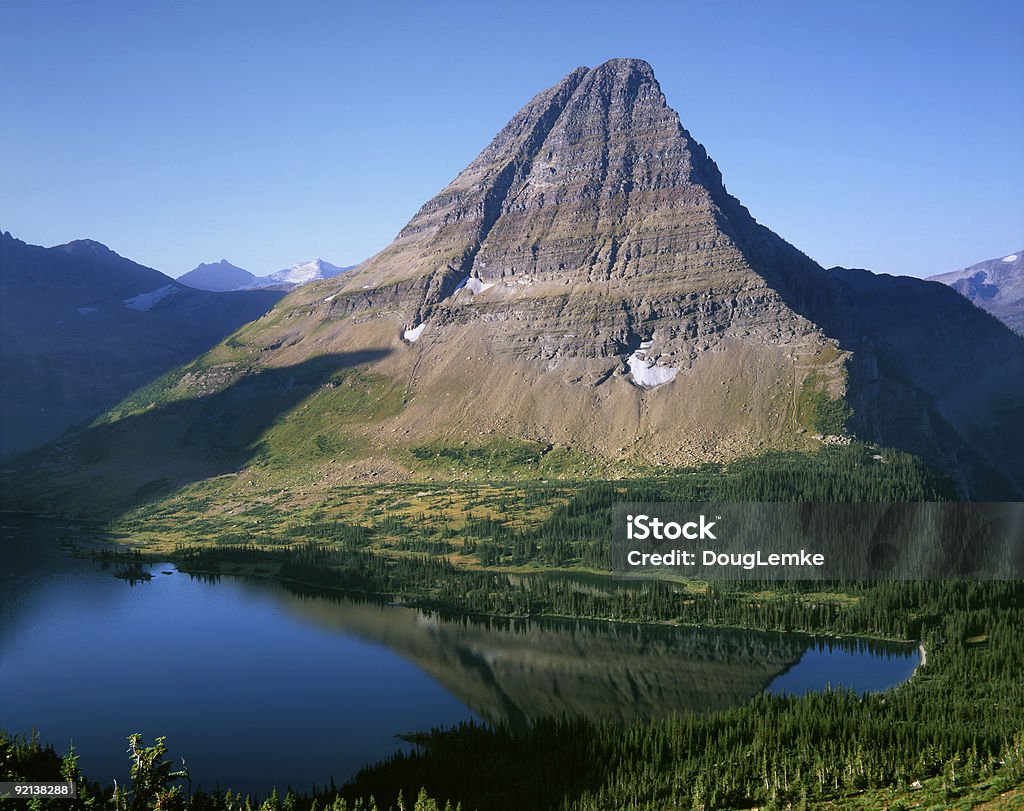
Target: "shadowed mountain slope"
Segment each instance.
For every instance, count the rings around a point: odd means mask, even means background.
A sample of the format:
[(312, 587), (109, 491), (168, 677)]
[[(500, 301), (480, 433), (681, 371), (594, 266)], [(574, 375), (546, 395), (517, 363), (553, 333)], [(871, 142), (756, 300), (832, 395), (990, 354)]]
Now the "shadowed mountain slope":
[(234, 330), (269, 310), (283, 293), (270, 291), (219, 294), (194, 290), (150, 268), (143, 267), (88, 239), (50, 248), (29, 245), (5, 233), (0, 236), (0, 377), (4, 391), (0, 403), (0, 452), (9, 453), (42, 444), (75, 423), (97, 415), (135, 389), (181, 363), (205, 351)]

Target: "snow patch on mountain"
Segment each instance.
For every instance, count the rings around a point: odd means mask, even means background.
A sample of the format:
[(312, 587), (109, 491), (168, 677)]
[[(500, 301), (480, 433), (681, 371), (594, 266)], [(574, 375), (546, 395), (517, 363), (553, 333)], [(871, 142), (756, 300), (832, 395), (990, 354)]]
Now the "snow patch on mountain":
[(465, 288), (469, 290), (474, 296), (479, 294), (494, 286), (494, 283), (483, 283), (480, 279), (473, 277), (468, 277), (458, 284), (453, 292), (453, 295)]
[(169, 284), (149, 292), (143, 293), (123, 301), (127, 308), (140, 311), (149, 311), (158, 303), (169, 296), (178, 293), (183, 289), (179, 286), (174, 284)]
[(259, 282), (269, 281), (278, 283), (295, 284), (303, 284), (320, 279), (331, 278), (344, 272), (350, 268), (335, 266), (319, 258), (305, 262), (301, 262), (289, 268), (275, 272), (266, 277), (262, 277)]
[(626, 361), (629, 368), (633, 383), (644, 388), (653, 388), (669, 382), (674, 379), (677, 374), (677, 370), (671, 367), (659, 366), (652, 360), (648, 360), (645, 350), (650, 346), (650, 342), (645, 342), (646, 346), (642, 345), (641, 349), (632, 353)]
[(422, 323), (414, 328), (405, 330), (403, 334), (404, 339), (414, 344), (422, 334), (426, 327), (426, 323)]

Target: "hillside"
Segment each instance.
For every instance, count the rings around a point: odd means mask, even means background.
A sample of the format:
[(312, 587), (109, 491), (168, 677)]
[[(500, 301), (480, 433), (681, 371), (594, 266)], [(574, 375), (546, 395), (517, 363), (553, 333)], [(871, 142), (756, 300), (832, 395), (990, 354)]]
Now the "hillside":
[(179, 364), (201, 354), (237, 328), (266, 312), (283, 295), (279, 292), (212, 293), (193, 290), (152, 269), (133, 263), (94, 241), (80, 240), (52, 248), (29, 245), (4, 232), (0, 237), (0, 376), (5, 390), (0, 409), (0, 453), (20, 452), (54, 438), (67, 428), (95, 416), (132, 391)]

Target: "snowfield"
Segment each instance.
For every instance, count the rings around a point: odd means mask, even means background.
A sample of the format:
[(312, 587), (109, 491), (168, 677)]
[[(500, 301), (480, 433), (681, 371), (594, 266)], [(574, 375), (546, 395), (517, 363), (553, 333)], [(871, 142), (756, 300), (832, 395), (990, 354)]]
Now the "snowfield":
[(637, 385), (644, 388), (652, 388), (669, 382), (674, 379), (677, 374), (677, 370), (671, 367), (659, 366), (652, 361), (646, 360), (646, 354), (643, 350), (646, 347), (631, 354), (627, 360), (633, 382)]
[(414, 344), (422, 334), (426, 327), (426, 323), (422, 323), (414, 328), (405, 330), (403, 334), (404, 339)]
[(131, 298), (123, 300), (123, 302), (127, 308), (140, 311), (149, 311), (159, 302), (169, 296), (179, 292), (184, 288), (175, 284), (169, 284), (146, 293), (143, 293)]
[(495, 285), (492, 283), (484, 283), (476, 277), (468, 277), (457, 285), (452, 294), (453, 295), (465, 288), (469, 290), (474, 295), (481, 293)]

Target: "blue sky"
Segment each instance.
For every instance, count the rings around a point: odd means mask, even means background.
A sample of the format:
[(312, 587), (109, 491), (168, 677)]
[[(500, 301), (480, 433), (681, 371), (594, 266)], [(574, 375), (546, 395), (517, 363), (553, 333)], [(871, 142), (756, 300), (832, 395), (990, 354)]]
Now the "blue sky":
[(223, 257), (260, 275), (318, 255), (337, 264), (352, 264), (385, 247), (416, 210), (461, 170), (527, 99), (578, 65), (594, 65), (616, 56), (642, 57), (652, 64), (669, 102), (721, 167), (728, 188), (765, 224), (822, 263), (928, 276), (1024, 248), (1024, 4), (1020, 2), (699, 0), (695, 2), (340, 3), (336, 2), (81, 2), (0, 0), (0, 62), (5, 112), (0, 118), (0, 227), (29, 242), (50, 245), (82, 237), (98, 239), (125, 256), (173, 275)]

